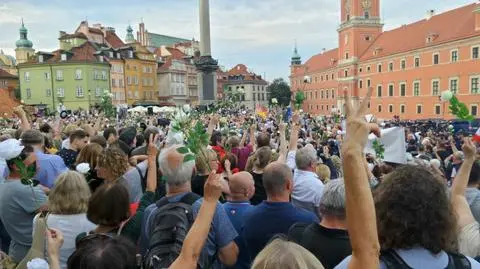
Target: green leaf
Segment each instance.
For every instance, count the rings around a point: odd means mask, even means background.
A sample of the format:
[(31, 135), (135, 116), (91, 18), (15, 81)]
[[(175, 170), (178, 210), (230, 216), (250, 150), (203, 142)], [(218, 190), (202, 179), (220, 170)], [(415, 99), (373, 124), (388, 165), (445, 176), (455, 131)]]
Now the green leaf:
[(191, 161), (195, 161), (196, 158), (195, 155), (191, 154), (187, 154), (189, 155), (185, 155), (184, 158), (183, 163), (186, 163)]
[(16, 159), (15, 158), (14, 163), (20, 171), (22, 171), (26, 169), (26, 167), (24, 163), (20, 159)]
[(33, 182), (29, 179), (22, 178), (21, 181), (22, 184), (24, 185), (28, 185), (28, 186), (32, 185)]
[(177, 147), (177, 152), (181, 154), (187, 154), (189, 151), (190, 150), (186, 147), (179, 147), (178, 149)]

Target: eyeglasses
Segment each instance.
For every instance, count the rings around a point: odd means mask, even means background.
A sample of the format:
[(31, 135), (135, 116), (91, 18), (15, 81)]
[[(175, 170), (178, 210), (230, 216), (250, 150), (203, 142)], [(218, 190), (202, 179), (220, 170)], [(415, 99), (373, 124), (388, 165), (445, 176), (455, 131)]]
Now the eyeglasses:
[(102, 233), (93, 233), (88, 235), (76, 241), (76, 249), (78, 249), (86, 245), (95, 241), (105, 241), (109, 240), (113, 238), (113, 236), (108, 234)]

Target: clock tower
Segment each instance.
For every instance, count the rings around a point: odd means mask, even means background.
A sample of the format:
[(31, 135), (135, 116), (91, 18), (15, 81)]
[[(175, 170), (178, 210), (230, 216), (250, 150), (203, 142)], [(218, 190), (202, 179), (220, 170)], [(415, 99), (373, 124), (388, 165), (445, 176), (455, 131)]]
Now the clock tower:
[[(383, 31), (383, 25), (380, 18), (380, 0), (341, 0), (341, 22), (338, 29), (339, 37), (338, 73), (337, 75), (339, 83), (338, 94), (341, 102), (343, 91), (347, 90), (354, 99), (358, 101), (360, 96), (365, 96), (366, 92), (360, 92), (358, 88), (357, 77), (358, 68), (357, 64), (359, 59), (368, 48)], [(343, 106), (340, 102), (337, 107)]]

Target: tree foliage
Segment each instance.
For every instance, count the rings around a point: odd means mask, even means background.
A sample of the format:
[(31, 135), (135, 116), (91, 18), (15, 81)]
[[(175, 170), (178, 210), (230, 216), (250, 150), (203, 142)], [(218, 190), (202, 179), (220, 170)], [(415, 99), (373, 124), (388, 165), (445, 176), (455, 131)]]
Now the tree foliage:
[(276, 78), (267, 88), (267, 89), (270, 93), (270, 98), (269, 102), (271, 105), (271, 99), (276, 98), (278, 102), (278, 105), (283, 106), (287, 106), (290, 104), (291, 96), (290, 86), (282, 79), (284, 78)]

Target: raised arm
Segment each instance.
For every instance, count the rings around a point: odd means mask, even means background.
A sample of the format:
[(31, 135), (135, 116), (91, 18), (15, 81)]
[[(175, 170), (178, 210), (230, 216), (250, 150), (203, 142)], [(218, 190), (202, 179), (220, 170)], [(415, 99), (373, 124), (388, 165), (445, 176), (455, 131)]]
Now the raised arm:
[(156, 162), (159, 149), (156, 146), (159, 135), (155, 135), (155, 137), (152, 133), (149, 138), (149, 144), (147, 149), (148, 159), (147, 157), (148, 162), (148, 166), (146, 187), (146, 191), (151, 192), (156, 192), (157, 186), (157, 164)]
[(251, 125), (249, 131), (250, 131), (249, 136), (249, 146), (250, 144), (255, 152), (255, 150), (256, 143), (255, 136), (256, 124), (255, 123)]
[(369, 133), (373, 132), (380, 137), (380, 130), (377, 124), (373, 123), (367, 123), (364, 117), (367, 111), (367, 106), (372, 92), (372, 88), (370, 88), (366, 97), (359, 109), (353, 109), (348, 95), (345, 91), (346, 110), (347, 118), (347, 136), (343, 145), (342, 150), (345, 184), (347, 224), (352, 250), (352, 258), (348, 266), (349, 269), (379, 268), (379, 254), (380, 248), (377, 231), (376, 218), (374, 204), (367, 174), (364, 165), (364, 160), (363, 150), (366, 144)]
[(458, 216), (458, 220), (457, 222), (460, 229), (469, 224), (475, 221), (465, 196), (465, 192), (467, 187), (472, 167), (474, 163), (475, 159), (476, 150), (475, 146), (471, 140), (471, 138), (465, 138), (464, 143), (462, 149), (465, 155), (465, 159), (459, 170), (459, 171), (454, 180), (452, 186), (452, 194), (451, 201), (454, 208)]
[(218, 115), (213, 115), (210, 119), (208, 127), (207, 132), (210, 138), (212, 136), (213, 132), (215, 129), (217, 125), (218, 121)]
[(13, 113), (18, 116), (21, 121), (20, 129), (23, 130), (27, 130), (31, 129), (31, 125), (24, 110), (22, 106), (18, 106), (14, 108)]
[(199, 212), (195, 220), (184, 241), (180, 255), (168, 269), (193, 269), (197, 268), (197, 263), (208, 235), (215, 212), (218, 200), (222, 192), (220, 180), (220, 175), (216, 175), (216, 171), (211, 171), (204, 188), (204, 198)]
[(286, 162), (286, 161), (288, 150), (286, 139), (286, 136), (285, 132), (286, 128), (286, 124), (284, 123), (280, 123), (279, 126), (280, 140), (280, 144), (279, 157), (278, 161), (282, 162)]

